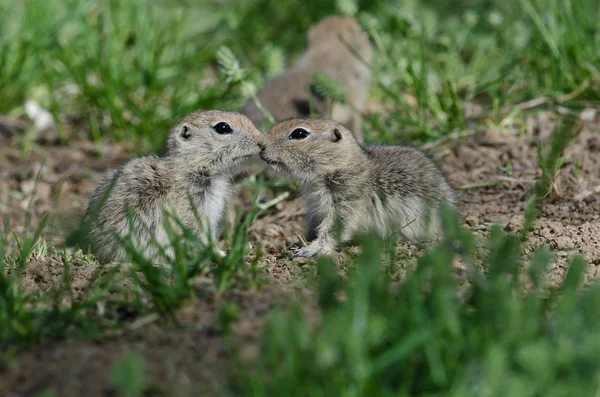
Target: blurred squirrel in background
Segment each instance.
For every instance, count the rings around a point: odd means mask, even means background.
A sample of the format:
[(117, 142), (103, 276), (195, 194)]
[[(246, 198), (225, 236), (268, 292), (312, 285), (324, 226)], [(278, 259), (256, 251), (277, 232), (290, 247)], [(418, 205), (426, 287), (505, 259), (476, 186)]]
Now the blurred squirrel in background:
[[(363, 142), (361, 113), (365, 104), (371, 77), (369, 66), (373, 51), (367, 35), (354, 19), (340, 16), (330, 16), (319, 21), (310, 28), (307, 35), (308, 42), (306, 50), (297, 62), (289, 69), (280, 75), (266, 82), (256, 95), (262, 106), (272, 115), (276, 122), (297, 117), (308, 117), (311, 112), (321, 117), (329, 117), (341, 123), (354, 133), (358, 141)], [(324, 73), (344, 89), (346, 104), (337, 102), (333, 103), (318, 92), (312, 84), (315, 73)], [(241, 112), (250, 118), (255, 125), (260, 128), (265, 126), (265, 117), (252, 98), (244, 106)]]

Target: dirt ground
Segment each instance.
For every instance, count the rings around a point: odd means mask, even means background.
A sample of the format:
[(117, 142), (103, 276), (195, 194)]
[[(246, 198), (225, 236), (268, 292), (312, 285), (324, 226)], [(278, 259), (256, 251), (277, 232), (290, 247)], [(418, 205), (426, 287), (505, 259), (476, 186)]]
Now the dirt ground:
[[(260, 263), (269, 281), (262, 291), (233, 291), (223, 296), (214, 293), (192, 301), (179, 312), (180, 322), (187, 325), (183, 330), (158, 319), (118, 337), (107, 338), (101, 342), (73, 341), (49, 341), (21, 352), (11, 363), (0, 364), (0, 396), (29, 396), (46, 389), (54, 390), (57, 396), (111, 396), (116, 394), (107, 382), (109, 369), (128, 349), (143, 353), (155, 395), (196, 393), (209, 389), (218, 395), (222, 365), (231, 359), (230, 338), (214, 330), (215, 314), (225, 301), (236, 301), (241, 308), (240, 319), (233, 326), (233, 337), (241, 341), (245, 354), (254, 355), (264, 322), (271, 308), (287, 304), (290, 296), (302, 296), (304, 275), (314, 269), (309, 260), (288, 260), (286, 247), (297, 241), (303, 230), (304, 207), (297, 197), (278, 204), (254, 223), (250, 230), (252, 243), (262, 242), (265, 254)], [(523, 222), (523, 209), (527, 192), (540, 174), (536, 142), (548, 142), (557, 114), (539, 113), (528, 118), (522, 132), (510, 127), (504, 130), (491, 128), (452, 143), (429, 145), (428, 150), (438, 160), (459, 193), (461, 210), (466, 224), (475, 231), (483, 245), (493, 223), (498, 223), (509, 232), (518, 231)], [(0, 136), (0, 216), (10, 214), (10, 228), (22, 235), (27, 224), (37, 225), (46, 211), (51, 214), (50, 222), (43, 235), (51, 245), (59, 246), (64, 237), (64, 231), (75, 225), (87, 202), (87, 196), (106, 170), (125, 161), (131, 152), (121, 145), (98, 146), (83, 140), (71, 142), (69, 146), (37, 145), (28, 159), (23, 157), (15, 138)], [(551, 283), (559, 283), (572, 256), (580, 253), (589, 263), (584, 282), (600, 277), (600, 112), (588, 111), (581, 116), (580, 131), (565, 153), (563, 165), (526, 246), (528, 253), (542, 245), (549, 245), (554, 251), (554, 264), (547, 279)], [(55, 253), (41, 259), (32, 259), (27, 268), (24, 286), (29, 293), (40, 294), (59, 281), (62, 273), (62, 263)], [(95, 269), (84, 262), (72, 269), (74, 294), (84, 290)], [(398, 243), (407, 260), (397, 265), (399, 278), (414, 265), (418, 248), (405, 243)], [(41, 168), (39, 183), (34, 182)], [(31, 207), (31, 220), (26, 214)]]

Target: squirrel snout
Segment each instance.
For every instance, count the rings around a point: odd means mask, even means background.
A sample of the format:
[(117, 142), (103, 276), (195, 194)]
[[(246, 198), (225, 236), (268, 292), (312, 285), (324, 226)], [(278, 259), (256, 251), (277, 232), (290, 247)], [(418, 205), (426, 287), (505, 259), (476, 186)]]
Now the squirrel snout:
[(258, 147), (259, 147), (261, 152), (264, 152), (265, 148), (266, 148), (264, 144), (259, 142), (258, 144), (257, 142)]

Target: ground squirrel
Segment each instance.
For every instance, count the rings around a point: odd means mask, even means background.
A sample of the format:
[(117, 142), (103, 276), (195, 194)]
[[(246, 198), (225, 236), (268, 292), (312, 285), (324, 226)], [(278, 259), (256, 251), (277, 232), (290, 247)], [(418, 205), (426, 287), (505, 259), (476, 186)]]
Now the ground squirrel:
[[(368, 66), (372, 58), (372, 47), (366, 34), (354, 19), (338, 16), (332, 16), (323, 19), (312, 26), (307, 33), (307, 49), (294, 66), (282, 74), (267, 82), (257, 95), (260, 102), (271, 114), (277, 122), (294, 117), (308, 117), (312, 105), (313, 112), (323, 117), (329, 117), (331, 102), (319, 95), (311, 85), (314, 73), (321, 72), (328, 75), (344, 88), (346, 102), (352, 105), (334, 104), (331, 117), (347, 126), (362, 143), (362, 118), (360, 112), (363, 110), (370, 81), (370, 70)], [(251, 98), (245, 105), (242, 110), (257, 126), (264, 125), (264, 116)]]
[(315, 119), (292, 119), (277, 124), (268, 133), (265, 147), (260, 154), (261, 159), (275, 169), (302, 183), (303, 195), (308, 207), (308, 225), (307, 239), (312, 243), (296, 252), (295, 256), (308, 257), (332, 253), (336, 247), (336, 221), (339, 220), (341, 242), (347, 242), (357, 233), (374, 232), (386, 237), (398, 230), (409, 240), (415, 242), (437, 235), (439, 231), (439, 208), (442, 203), (454, 204), (454, 192), (441, 172), (431, 160), (415, 148), (391, 145), (371, 146), (363, 147), (356, 140), (350, 131), (335, 121)]
[[(156, 244), (151, 243), (152, 236), (160, 246), (164, 247), (168, 258), (172, 258), (173, 253), (169, 243), (169, 237), (165, 228), (165, 214), (175, 215), (185, 227), (197, 234), (202, 242), (208, 243), (210, 237), (213, 243), (218, 236), (219, 226), (231, 185), (231, 172), (247, 158), (258, 155), (263, 136), (246, 116), (232, 112), (212, 110), (194, 112), (179, 120), (169, 131), (165, 152), (161, 157), (153, 155), (131, 160), (119, 169), (110, 171), (93, 193), (83, 221), (89, 243), (101, 262), (127, 259), (126, 252), (117, 236), (124, 237), (130, 233), (130, 228), (127, 205), (134, 211), (133, 243), (149, 260), (158, 260), (159, 254)], [(197, 222), (195, 213), (199, 215), (202, 225)], [(192, 209), (192, 201), (197, 213)]]

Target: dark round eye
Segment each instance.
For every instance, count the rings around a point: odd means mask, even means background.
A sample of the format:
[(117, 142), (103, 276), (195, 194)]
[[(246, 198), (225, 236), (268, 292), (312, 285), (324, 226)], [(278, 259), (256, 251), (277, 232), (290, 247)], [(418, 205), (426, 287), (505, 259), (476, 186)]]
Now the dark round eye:
[(231, 127), (227, 123), (223, 122), (220, 122), (214, 126), (213, 129), (219, 134), (225, 134), (232, 133), (233, 131)]
[(298, 129), (293, 130), (291, 134), (289, 135), (289, 139), (299, 140), (307, 138), (310, 134), (309, 132), (304, 129), (300, 128), (296, 128)]

